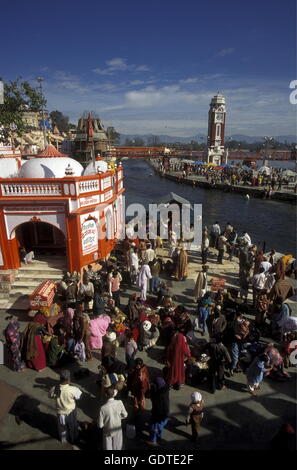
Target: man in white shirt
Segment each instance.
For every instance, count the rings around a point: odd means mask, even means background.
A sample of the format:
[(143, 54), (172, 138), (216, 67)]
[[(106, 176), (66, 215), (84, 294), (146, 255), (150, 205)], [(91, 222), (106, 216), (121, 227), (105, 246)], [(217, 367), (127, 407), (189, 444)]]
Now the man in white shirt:
[(151, 244), (149, 244), (148, 243), (147, 248), (144, 254), (144, 259), (146, 263), (150, 263), (151, 262), (155, 259), (156, 255), (154, 250), (151, 248)]
[(265, 281), (266, 281), (266, 277), (264, 272), (264, 268), (260, 268), (259, 274), (254, 275), (252, 279), (253, 297), (253, 304), (255, 304), (255, 301), (258, 293), (260, 293), (260, 291), (264, 289)]
[(214, 222), (216, 223), (212, 225), (210, 235), (210, 246), (212, 247), (216, 247), (218, 238), (219, 237), (221, 233), (221, 229), (218, 223), (219, 222)]
[(134, 284), (136, 284), (136, 280), (139, 269), (139, 260), (136, 247), (134, 247), (130, 254), (130, 263), (131, 269), (130, 273), (131, 277), (131, 282)]
[(78, 425), (76, 413), (76, 400), (79, 400), (82, 394), (81, 390), (79, 388), (70, 385), (70, 370), (62, 370), (60, 374), (60, 384), (52, 388), (49, 393), (49, 398), (56, 398), (56, 404), (58, 423), (58, 430), (61, 442), (67, 442), (74, 444), (78, 437)]
[(123, 441), (122, 430), (122, 426), (121, 421), (126, 418), (128, 414), (121, 400), (115, 400), (116, 392), (113, 387), (109, 387), (106, 392), (107, 396), (107, 403), (101, 407), (99, 415), (98, 423), (98, 427), (103, 429), (103, 444), (104, 450), (121, 450)]
[(242, 240), (245, 240), (248, 246), (251, 246), (251, 238), (247, 232), (244, 232), (242, 238)]
[(268, 261), (266, 257), (264, 257), (262, 262), (260, 264), (260, 268), (264, 268), (264, 272), (267, 273), (272, 266), (273, 265), (269, 262)]

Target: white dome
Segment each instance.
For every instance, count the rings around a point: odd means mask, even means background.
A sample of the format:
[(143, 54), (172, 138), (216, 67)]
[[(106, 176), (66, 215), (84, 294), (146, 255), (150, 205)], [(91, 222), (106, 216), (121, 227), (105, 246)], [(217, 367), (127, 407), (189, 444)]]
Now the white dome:
[(108, 163), (102, 160), (96, 160), (95, 163), (95, 172), (94, 169), (93, 162), (90, 162), (85, 169), (83, 174), (84, 176), (98, 174), (98, 172), (103, 173), (107, 172), (108, 170)]
[(37, 157), (25, 162), (19, 170), (18, 177), (23, 178), (62, 178), (66, 176), (65, 171), (69, 164), (73, 172), (72, 176), (81, 176), (83, 172), (83, 168), (81, 164), (77, 161), (71, 158), (67, 157), (44, 157), (40, 158)]
[(16, 158), (1, 158), (0, 156), (0, 178), (9, 178), (16, 177), (16, 176), (18, 172), (18, 164)]

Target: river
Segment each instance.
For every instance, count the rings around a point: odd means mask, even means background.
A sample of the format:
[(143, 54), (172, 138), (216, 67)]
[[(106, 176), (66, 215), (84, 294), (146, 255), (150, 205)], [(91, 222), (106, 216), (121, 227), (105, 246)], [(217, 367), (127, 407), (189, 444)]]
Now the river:
[(222, 191), (196, 188), (171, 181), (156, 175), (148, 163), (143, 160), (131, 160), (123, 160), (126, 206), (132, 203), (141, 203), (147, 208), (149, 203), (153, 203), (170, 192), (176, 193), (193, 203), (202, 204), (203, 216), (203, 225), (211, 226), (217, 220), (223, 228), (228, 221), (237, 228), (240, 234), (245, 230), (250, 234), (253, 243), (258, 244), (262, 247), (265, 240), (267, 251), (273, 249), (279, 252), (296, 255), (296, 207), (292, 204), (283, 202), (253, 198), (246, 200), (243, 195), (226, 193)]

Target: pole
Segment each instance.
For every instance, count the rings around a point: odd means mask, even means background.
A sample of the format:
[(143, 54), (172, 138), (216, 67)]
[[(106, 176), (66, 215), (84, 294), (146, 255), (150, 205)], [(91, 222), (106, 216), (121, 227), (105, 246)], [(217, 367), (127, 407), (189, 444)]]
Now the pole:
[(42, 85), (43, 77), (38, 77), (37, 80), (39, 84), (41, 97), (42, 97), (42, 114), (43, 130), (44, 148), (46, 148), (47, 144), (46, 133), (45, 126), (44, 111), (43, 94)]

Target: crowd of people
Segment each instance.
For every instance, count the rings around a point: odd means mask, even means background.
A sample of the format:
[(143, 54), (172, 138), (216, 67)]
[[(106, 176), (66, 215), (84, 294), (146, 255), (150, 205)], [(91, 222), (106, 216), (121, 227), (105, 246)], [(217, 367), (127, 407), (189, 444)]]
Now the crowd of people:
[[(126, 435), (132, 437), (139, 434), (138, 418), (151, 401), (149, 445), (157, 445), (161, 440), (170, 416), (170, 390), (175, 394), (186, 384), (196, 389), (189, 397), (188, 413), (185, 417), (185, 424), (191, 424), (191, 439), (196, 442), (207, 406), (201, 392), (206, 387), (211, 394), (226, 388), (226, 376), (234, 381), (234, 374), (246, 374), (247, 392), (255, 396), (265, 376), (280, 381), (288, 380), (292, 339), (296, 339), (296, 317), (290, 315), (290, 305), (286, 300), (295, 293), (286, 276), (297, 276), (291, 254), (278, 259), (272, 250), (268, 257), (252, 243), (249, 233), (238, 234), (237, 229), (228, 222), (222, 231), (218, 221), (209, 229), (204, 228), (201, 249), (202, 270), (198, 273), (193, 295), (194, 315), (183, 305), (179, 303), (172, 289), (172, 280), (184, 282), (188, 275), (188, 253), (182, 240), (178, 240), (171, 229), (167, 246), (159, 237), (153, 240), (125, 239), (108, 260), (86, 268), (83, 273), (67, 273), (57, 285), (54, 303), (50, 308), (43, 307), (32, 316), (23, 333), (16, 317), (10, 315), (5, 332), (6, 341), (14, 370), (23, 373), (28, 367), (40, 371), (49, 366), (60, 374), (60, 382), (49, 391), (49, 397), (56, 400), (59, 437), (63, 441), (77, 443), (82, 430), (79, 426), (76, 413), (76, 404), (83, 394), (79, 388), (70, 384), (74, 365), (79, 365), (77, 378), (89, 370), (81, 367), (83, 363), (94, 360), (94, 351), (100, 351), (101, 362), (98, 366), (98, 398), (99, 412), (95, 428), (102, 430), (103, 449), (120, 450), (123, 445), (122, 420), (126, 422)], [(239, 261), (239, 289), (213, 289), (208, 272), (215, 253), (219, 264), (237, 257)], [(159, 371), (152, 374), (146, 360), (150, 351), (157, 347), (161, 351)], [(125, 306), (122, 296), (127, 289), (134, 290)], [(263, 341), (263, 336), (275, 339), (279, 344)], [(125, 365), (120, 359), (122, 347), (124, 352)], [(164, 262), (165, 248), (168, 252)], [(253, 295), (249, 300), (249, 289)]]
[[(181, 162), (177, 163), (171, 163), (166, 170), (160, 160), (158, 167), (161, 171), (165, 171), (178, 172), (181, 179), (187, 178), (190, 176), (202, 177), (214, 187), (218, 184), (225, 184), (227, 189), (228, 187), (231, 192), (233, 187), (240, 185), (244, 185), (263, 189), (263, 197), (270, 199), (274, 192), (289, 187), (290, 182), (290, 178), (284, 174), (282, 168), (269, 168), (269, 170), (258, 171), (252, 168), (245, 166), (223, 165), (224, 166), (206, 165), (208, 164), (203, 165), (187, 164)], [(296, 190), (296, 183), (294, 187)]]

